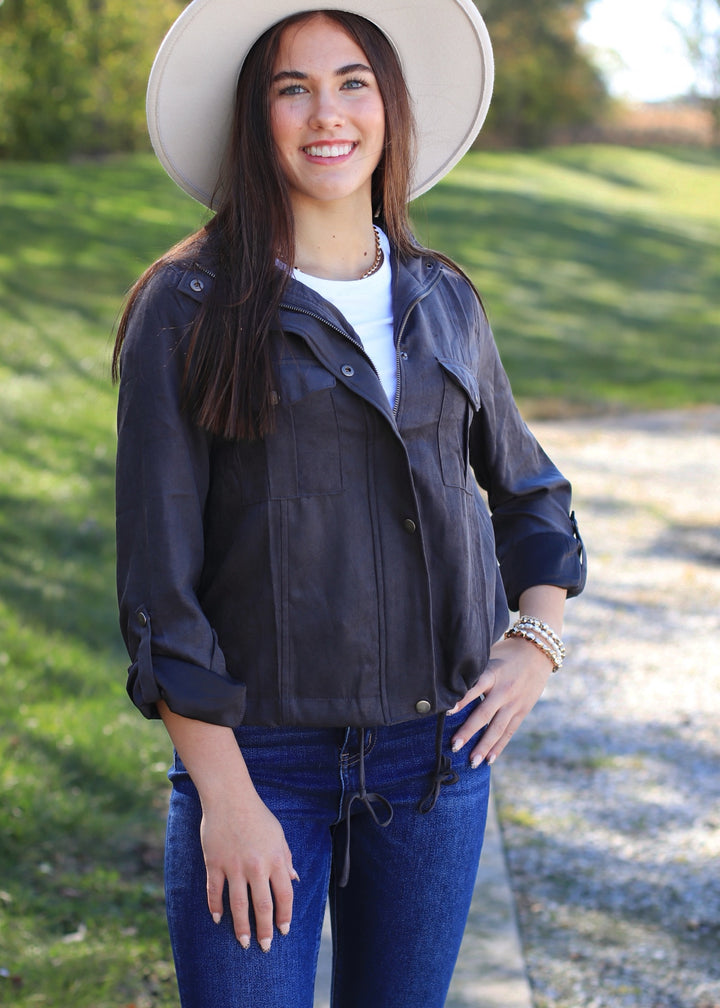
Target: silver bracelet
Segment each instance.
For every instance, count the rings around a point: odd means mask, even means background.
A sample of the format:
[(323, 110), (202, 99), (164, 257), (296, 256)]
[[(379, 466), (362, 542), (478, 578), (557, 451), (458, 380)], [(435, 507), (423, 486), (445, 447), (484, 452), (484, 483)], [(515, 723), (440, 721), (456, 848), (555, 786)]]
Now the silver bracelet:
[(565, 646), (557, 634), (546, 624), (534, 617), (521, 615), (517, 622), (504, 634), (505, 638), (519, 637), (532, 643), (551, 660), (553, 673), (557, 672), (561, 667), (566, 656)]

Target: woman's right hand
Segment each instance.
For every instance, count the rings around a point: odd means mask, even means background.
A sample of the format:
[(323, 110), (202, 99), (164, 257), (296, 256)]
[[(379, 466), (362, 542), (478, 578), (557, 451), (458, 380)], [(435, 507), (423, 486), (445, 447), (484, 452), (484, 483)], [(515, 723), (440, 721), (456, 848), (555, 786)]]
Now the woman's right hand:
[(201, 839), (207, 873), (208, 906), (215, 922), (219, 923), (223, 914), (223, 895), (226, 881), (235, 935), (243, 948), (247, 949), (251, 943), (250, 904), (253, 908), (257, 940), (264, 952), (269, 951), (273, 937), (273, 922), (282, 935), (289, 933), (292, 916), (293, 894), (292, 881), (298, 879), (281, 825), (253, 789), (236, 797), (225, 793), (203, 801), (203, 817), (201, 827)]
[(292, 880), (298, 880), (281, 824), (262, 801), (254, 786), (232, 729), (191, 719), (176, 714), (161, 700), (158, 709), (178, 753), (198, 791), (202, 805), (201, 840), (207, 875), (208, 910), (218, 924), (222, 918), (224, 888), (227, 881), (230, 907), (236, 939), (246, 949), (251, 942), (250, 905), (254, 912), (257, 942), (266, 953), (273, 939), (273, 923), (281, 934), (287, 934), (291, 925), (293, 897)]

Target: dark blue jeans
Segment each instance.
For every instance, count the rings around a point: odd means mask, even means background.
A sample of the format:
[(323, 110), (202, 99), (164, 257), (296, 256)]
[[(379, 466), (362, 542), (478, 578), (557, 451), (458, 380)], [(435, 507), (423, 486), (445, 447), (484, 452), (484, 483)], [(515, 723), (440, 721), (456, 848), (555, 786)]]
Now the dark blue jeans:
[[(207, 907), (205, 870), (199, 836), (201, 810), (197, 792), (177, 756), (170, 777), (173, 784), (167, 830), (166, 865), (167, 912), (183, 1008), (312, 1008), (315, 973), (325, 906), (329, 895), (333, 935), (332, 1008), (440, 1008), (444, 1005), (468, 914), (485, 828), (490, 772), (488, 767), (470, 768), (467, 748), (457, 755), (450, 752), (450, 738), (468, 714), (468, 708), (447, 719), (442, 746), (459, 778), (441, 789), (435, 808), (423, 815), (417, 807), (429, 790), (436, 761), (436, 717), (364, 731), (364, 766), (367, 792), (377, 792), (393, 807), (392, 821), (380, 827), (363, 803), (354, 801), (350, 824), (350, 874), (347, 886), (337, 885), (346, 855), (347, 824), (344, 818), (347, 802), (359, 787), (360, 737), (357, 729), (239, 728), (236, 735), (256, 788), (283, 827), (300, 880), (296, 884), (292, 926), (288, 936), (276, 934), (269, 953), (263, 954), (254, 938), (247, 951), (235, 939), (228, 905), (220, 925), (214, 925)], [(379, 819), (386, 821), (385, 806), (373, 803)]]

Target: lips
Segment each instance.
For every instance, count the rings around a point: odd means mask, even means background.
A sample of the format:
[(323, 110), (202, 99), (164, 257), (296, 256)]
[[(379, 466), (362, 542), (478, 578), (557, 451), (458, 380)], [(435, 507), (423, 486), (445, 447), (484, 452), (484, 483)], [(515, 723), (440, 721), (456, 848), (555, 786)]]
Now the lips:
[(353, 143), (342, 143), (336, 144), (324, 143), (310, 145), (302, 148), (305, 153), (310, 157), (333, 158), (345, 157), (350, 154), (357, 144)]

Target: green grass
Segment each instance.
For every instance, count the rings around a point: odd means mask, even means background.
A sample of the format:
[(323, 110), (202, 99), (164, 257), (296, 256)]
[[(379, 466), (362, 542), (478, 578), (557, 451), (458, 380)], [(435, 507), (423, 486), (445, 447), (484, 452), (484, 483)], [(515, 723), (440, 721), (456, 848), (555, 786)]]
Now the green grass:
[(58, 166), (0, 165), (0, 542), (0, 679), (4, 700), (0, 714), (0, 971), (0, 1004), (91, 1008), (177, 1005), (163, 914), (162, 841), (168, 747), (162, 728), (137, 718), (125, 696), (123, 670), (128, 662), (118, 634), (114, 594), (113, 491), (115, 394), (108, 375), (112, 328), (125, 290), (145, 264), (202, 218), (198, 206), (182, 198), (146, 158), (98, 165)]
[(424, 238), (432, 246), (450, 250), (473, 277), (481, 293), (518, 398), (529, 416), (673, 407), (717, 401), (720, 393), (719, 310), (717, 293), (720, 280), (720, 156), (702, 152), (658, 152), (602, 147), (569, 147), (528, 155), (510, 153), (472, 154), (453, 172), (450, 182), (437, 188), (415, 214)]
[[(124, 692), (125, 655), (116, 627), (112, 516), (115, 394), (108, 380), (112, 330), (125, 289), (150, 260), (203, 220), (203, 210), (180, 193), (149, 156), (70, 166), (0, 164), (0, 681), (4, 701), (0, 710), (0, 1004), (65, 1008), (160, 1008), (177, 1005), (163, 914), (161, 856), (168, 746), (161, 727), (145, 722), (132, 710)], [(423, 241), (449, 251), (470, 271), (482, 292), (517, 394), (530, 414), (673, 406), (719, 401), (720, 367), (717, 346), (720, 157), (600, 148), (567, 148), (535, 154), (476, 153), (412, 210)]]

